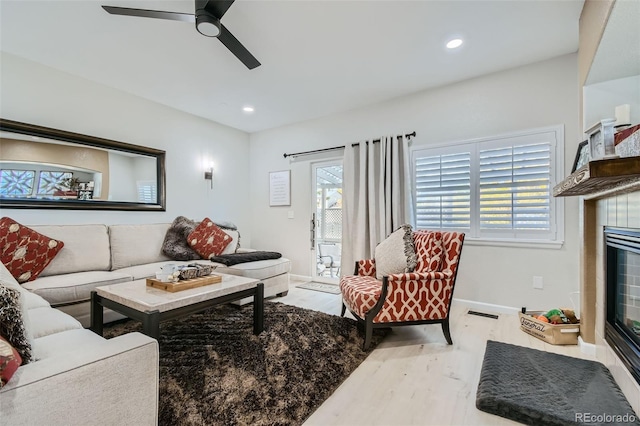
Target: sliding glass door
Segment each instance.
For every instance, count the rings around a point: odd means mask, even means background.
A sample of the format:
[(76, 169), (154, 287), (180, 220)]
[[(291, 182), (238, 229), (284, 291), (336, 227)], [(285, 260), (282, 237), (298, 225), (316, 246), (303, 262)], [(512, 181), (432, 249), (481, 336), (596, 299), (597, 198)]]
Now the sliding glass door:
[(313, 280), (322, 282), (338, 283), (341, 270), (342, 226), (342, 184), (343, 172), (341, 160), (312, 164), (312, 183), (313, 203), (311, 223), (311, 241)]

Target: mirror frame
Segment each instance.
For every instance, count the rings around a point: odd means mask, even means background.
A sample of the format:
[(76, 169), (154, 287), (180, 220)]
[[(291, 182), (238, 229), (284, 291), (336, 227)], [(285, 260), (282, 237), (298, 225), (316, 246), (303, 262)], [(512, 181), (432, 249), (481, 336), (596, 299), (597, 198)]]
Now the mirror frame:
[(0, 208), (54, 209), (99, 210), (154, 211), (166, 211), (166, 189), (165, 162), (166, 152), (162, 150), (111, 140), (25, 123), (0, 118), (0, 130), (19, 134), (39, 137), (87, 146), (148, 156), (156, 158), (157, 170), (157, 194), (158, 198), (156, 203), (144, 203), (116, 201), (71, 200), (67, 199), (55, 200), (47, 199), (13, 198), (0, 199)]

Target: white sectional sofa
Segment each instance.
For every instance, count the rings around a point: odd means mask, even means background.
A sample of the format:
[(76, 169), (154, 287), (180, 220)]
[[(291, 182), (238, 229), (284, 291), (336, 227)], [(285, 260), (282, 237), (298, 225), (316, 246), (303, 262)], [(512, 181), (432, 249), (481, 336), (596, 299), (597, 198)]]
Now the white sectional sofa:
[(4, 266), (0, 263), (0, 282), (6, 287), (19, 289), (21, 296), (21, 302), (24, 306), (23, 320), (32, 339), (32, 353), (35, 360), (19, 367), (7, 384), (0, 389), (0, 425), (157, 425), (158, 413), (158, 392), (159, 358), (157, 341), (140, 333), (131, 333), (107, 340), (86, 329), (74, 318), (54, 308), (43, 298), (26, 290), (17, 283)]
[[(161, 250), (165, 235), (171, 224), (167, 223), (154, 224), (126, 225), (45, 225), (39, 226), (27, 225), (32, 229), (44, 235), (64, 242), (64, 247), (36, 279), (22, 284), (24, 288), (40, 296), (56, 308), (76, 318), (84, 327), (88, 327), (90, 322), (90, 293), (95, 287), (151, 277), (165, 264), (183, 264), (188, 262), (175, 261), (164, 255)], [(260, 280), (264, 285), (265, 297), (284, 295), (288, 292), (289, 282), (290, 261), (283, 257), (278, 259), (262, 260), (230, 266), (219, 265), (216, 272), (244, 276)], [(123, 316), (105, 309), (104, 322), (110, 322)], [(253, 299), (249, 298), (239, 302), (240, 304), (249, 302)], [(212, 263), (205, 259), (198, 262)]]

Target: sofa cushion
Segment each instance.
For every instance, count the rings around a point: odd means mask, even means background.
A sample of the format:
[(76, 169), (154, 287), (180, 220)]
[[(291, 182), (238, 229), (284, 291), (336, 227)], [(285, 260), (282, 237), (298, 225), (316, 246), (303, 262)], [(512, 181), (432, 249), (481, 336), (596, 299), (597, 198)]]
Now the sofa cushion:
[(291, 267), (291, 263), (289, 259), (282, 257), (278, 259), (271, 259), (238, 264), (228, 267), (218, 263), (213, 262), (217, 267), (215, 272), (240, 276), (261, 280), (283, 274), (288, 273)]
[(0, 335), (4, 338), (17, 350), (25, 364), (31, 361), (32, 357), (32, 353), (31, 344), (28, 338), (23, 319), (20, 303), (20, 299), (21, 295), (19, 290), (0, 284)]
[(202, 258), (207, 259), (213, 256), (221, 254), (224, 249), (231, 243), (232, 239), (230, 235), (226, 233), (220, 228), (212, 222), (209, 218), (205, 218), (187, 237), (189, 244)]
[(403, 225), (391, 234), (384, 240), (375, 247), (375, 255), (376, 277), (380, 281), (385, 276), (392, 274), (399, 274), (413, 271), (416, 265), (416, 254), (414, 248), (412, 230), (411, 225)]
[(91, 271), (45, 277), (42, 277), (35, 281), (23, 284), (25, 288), (40, 296), (54, 306), (85, 301), (90, 299), (90, 294), (96, 287), (130, 281), (133, 279), (130, 275), (116, 271)]
[(87, 271), (106, 271), (110, 270), (111, 257), (108, 230), (106, 225), (100, 224), (96, 225), (32, 226), (38, 232), (53, 238), (64, 241), (64, 247), (45, 269), (41, 272), (40, 277)]
[(170, 224), (161, 224), (125, 225), (113, 225), (109, 226), (109, 235), (111, 247), (111, 269), (115, 270), (131, 266), (163, 261), (172, 260), (162, 252), (162, 246), (165, 236)]
[(105, 344), (106, 339), (87, 329), (81, 328), (75, 328), (43, 336), (35, 339), (33, 348), (36, 355), (37, 359), (45, 359), (54, 355), (59, 356), (60, 354), (76, 352), (84, 347), (90, 347), (94, 348)]
[(22, 363), (22, 360), (17, 350), (0, 335), (0, 388), (4, 386), (11, 378), (18, 368)]
[(36, 340), (42, 337), (62, 332), (67, 330), (78, 329), (83, 329), (82, 325), (74, 318), (54, 308), (48, 307), (42, 307), (40, 308), (30, 309), (28, 313), (31, 321), (34, 339)]
[(26, 289), (22, 295), (23, 297), (22, 299), (25, 306), (26, 310), (42, 307), (50, 307), (50, 303), (40, 296)]
[(28, 281), (35, 280), (44, 269), (53, 259), (64, 246), (62, 241), (50, 238), (35, 231), (7, 217), (0, 218), (0, 246), (3, 250), (0, 254), (0, 260), (8, 269), (18, 282), (23, 283)]

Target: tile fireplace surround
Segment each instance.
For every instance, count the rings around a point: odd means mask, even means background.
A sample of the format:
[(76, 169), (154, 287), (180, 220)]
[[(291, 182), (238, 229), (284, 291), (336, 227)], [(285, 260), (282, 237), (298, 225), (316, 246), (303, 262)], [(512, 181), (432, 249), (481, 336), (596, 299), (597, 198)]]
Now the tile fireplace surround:
[[(595, 335), (596, 355), (597, 359), (608, 367), (636, 413), (640, 413), (640, 386), (604, 338), (605, 334), (606, 312), (605, 294), (606, 288), (604, 226), (640, 229), (640, 189), (626, 194), (615, 195), (595, 200), (583, 200), (584, 225), (583, 262), (589, 264), (584, 268), (583, 281), (583, 290), (588, 298), (590, 293), (595, 296), (595, 312), (590, 313), (595, 316)], [(582, 297), (583, 304), (586, 299)], [(592, 305), (587, 303), (585, 307)]]

